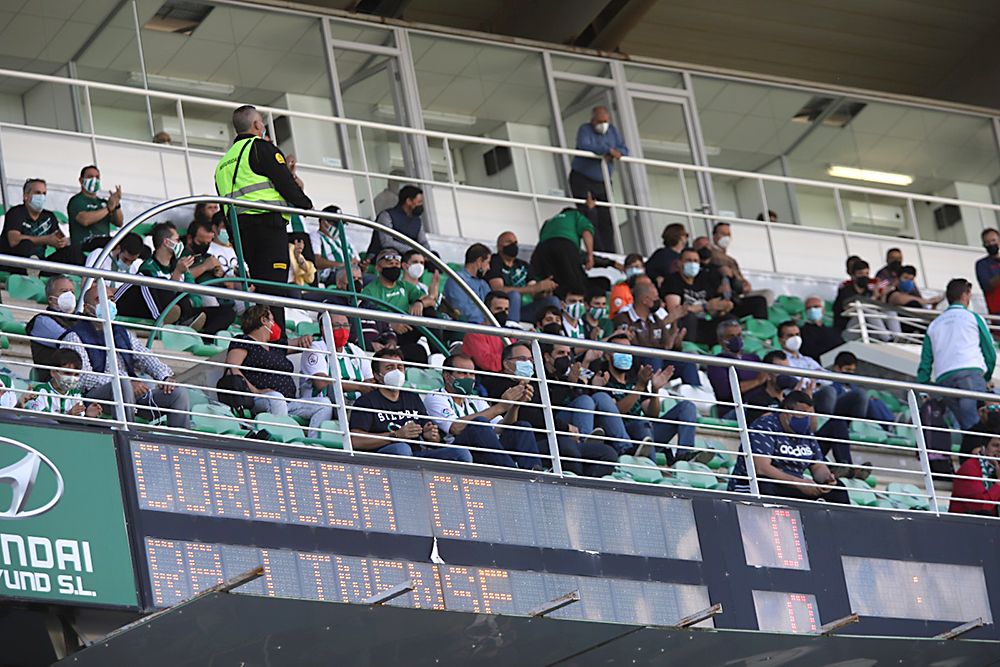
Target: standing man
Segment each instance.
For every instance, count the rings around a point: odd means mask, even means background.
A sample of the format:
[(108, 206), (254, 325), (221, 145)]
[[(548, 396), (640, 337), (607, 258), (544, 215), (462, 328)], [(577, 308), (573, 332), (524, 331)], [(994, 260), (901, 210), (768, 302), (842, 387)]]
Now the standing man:
[[(313, 209), (313, 204), (296, 182), (281, 151), (265, 138), (266, 127), (261, 114), (252, 105), (244, 105), (234, 110), (232, 122), (237, 135), (233, 144), (217, 165), (215, 174), (216, 190), (219, 195), (249, 201), (291, 206), (303, 209)], [(287, 226), (291, 215), (257, 209), (238, 207), (236, 211), (244, 259), (248, 267), (251, 278), (283, 283), (288, 281), (289, 255)], [(285, 290), (269, 285), (256, 285), (256, 292), (281, 295)], [(272, 307), (271, 311), (277, 324), (284, 330), (284, 309)]]
[(977, 280), (984, 294), (988, 311), (992, 315), (1000, 315), (1000, 233), (995, 229), (990, 228), (982, 231), (981, 238), (984, 249), (987, 251), (987, 256), (980, 259), (976, 262), (975, 268)]
[[(969, 308), (971, 300), (971, 283), (961, 277), (950, 280), (945, 291), (949, 307), (931, 323), (924, 338), (917, 378), (917, 382), (925, 384), (931, 381), (936, 385), (969, 391), (988, 392), (987, 383), (992, 376), (996, 361), (996, 353), (990, 333), (983, 319)], [(942, 397), (942, 401), (955, 414), (961, 430), (968, 430), (980, 421), (975, 398)]]
[[(577, 199), (587, 199), (589, 193), (597, 201), (608, 202), (610, 194), (606, 189), (601, 160), (607, 161), (608, 176), (610, 181), (614, 168), (614, 161), (629, 154), (628, 149), (616, 128), (610, 122), (609, 110), (603, 106), (593, 107), (590, 123), (582, 124), (577, 133), (575, 149), (594, 153), (598, 157), (588, 158), (580, 156), (574, 157), (569, 178), (572, 196)], [(597, 210), (597, 219), (594, 250), (605, 252), (616, 252), (610, 208), (601, 205)], [(583, 204), (577, 206), (585, 213)]]
[[(422, 216), (424, 212), (424, 196), (422, 190), (412, 185), (407, 185), (400, 189), (396, 206), (381, 211), (376, 219), (377, 223), (393, 229), (401, 233), (406, 237), (430, 249), (429, 242), (422, 224)], [(395, 248), (401, 253), (405, 252), (411, 248), (410, 244), (381, 232), (373, 231), (372, 239), (366, 254), (366, 258), (377, 254), (382, 248)]]
[[(13, 207), (5, 213), (2, 232), (0, 232), (0, 253), (24, 257), (35, 257), (49, 261), (80, 265), (82, 261), (82, 256), (79, 246), (70, 245), (70, 239), (66, 238), (60, 230), (58, 222), (53, 213), (45, 208), (47, 193), (46, 181), (40, 179), (28, 179), (23, 186), (23, 203)], [(10, 273), (25, 274), (25, 268), (7, 267)], [(53, 253), (46, 255), (48, 247), (54, 248)]]
[(101, 186), (100, 171), (95, 165), (88, 165), (81, 170), (79, 180), (81, 191), (72, 197), (67, 204), (71, 245), (78, 246), (85, 252), (104, 246), (111, 236), (111, 225), (121, 226), (123, 218), (121, 207), (122, 190), (120, 184), (111, 192), (106, 200), (98, 195)]

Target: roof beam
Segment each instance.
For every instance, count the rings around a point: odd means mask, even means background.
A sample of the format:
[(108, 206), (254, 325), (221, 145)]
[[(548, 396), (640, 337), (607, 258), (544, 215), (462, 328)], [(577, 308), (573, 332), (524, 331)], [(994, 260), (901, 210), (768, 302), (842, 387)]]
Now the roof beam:
[(655, 4), (657, 0), (610, 0), (597, 15), (592, 22), (581, 31), (573, 42), (574, 46), (596, 49), (606, 51), (613, 51), (617, 49), (630, 31), (635, 27)]

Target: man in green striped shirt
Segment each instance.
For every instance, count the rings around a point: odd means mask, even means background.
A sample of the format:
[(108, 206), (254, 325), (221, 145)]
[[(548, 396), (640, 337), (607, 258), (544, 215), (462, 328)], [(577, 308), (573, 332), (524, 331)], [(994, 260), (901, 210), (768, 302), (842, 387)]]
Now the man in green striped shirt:
[[(359, 254), (347, 240), (347, 257), (346, 259), (338, 228), (331, 221), (320, 217), (318, 231), (310, 232), (309, 236), (314, 254), (316, 267), (319, 271), (320, 282), (328, 285), (334, 282), (337, 269), (343, 268), (346, 260), (354, 264), (359, 263)], [(328, 206), (323, 210), (327, 212), (339, 213), (341, 208), (334, 206)]]

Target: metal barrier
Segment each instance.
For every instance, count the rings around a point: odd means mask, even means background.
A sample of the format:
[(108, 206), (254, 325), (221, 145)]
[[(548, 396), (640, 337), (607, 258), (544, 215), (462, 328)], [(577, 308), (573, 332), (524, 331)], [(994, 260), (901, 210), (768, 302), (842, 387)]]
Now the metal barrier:
[[(947, 480), (983, 480), (982, 475), (932, 473), (932, 461), (953, 453), (930, 449), (924, 435), (966, 433), (921, 423), (920, 408), (924, 396), (1000, 404), (1000, 397), (912, 383), (818, 371), (786, 370), (782, 366), (508, 329), (252, 293), (0, 255), (0, 264), (96, 280), (100, 316), (65, 314), (68, 318), (100, 326), (102, 345), (76, 344), (77, 350), (102, 349), (107, 353), (107, 367), (86, 381), (88, 387), (109, 386), (110, 398), (82, 401), (101, 405), (104, 415), (52, 414), (53, 418), (120, 429), (171, 433), (184, 436), (243, 438), (262, 428), (290, 447), (335, 445), (360, 456), (393, 445), (389, 452), (441, 457), (492, 466), (544, 469), (556, 475), (578, 474), (718, 492), (734, 487), (756, 497), (782, 497), (794, 488), (807, 499), (842, 497), (875, 509), (946, 511)], [(290, 339), (288, 344), (262, 343), (294, 355), (308, 347), (327, 359), (328, 387), (304, 396), (297, 386), (315, 379), (301, 372), (273, 373), (290, 377), (297, 388), (292, 396), (215, 389), (213, 378), (231, 367), (221, 356), (233, 333), (206, 334), (161, 330), (220, 343), (218, 354), (205, 360), (175, 349), (148, 349), (137, 341), (129, 353), (133, 361), (191, 367), (176, 377), (130, 377), (118, 366), (120, 335), (116, 341), (112, 327), (121, 327), (140, 337), (162, 329), (154, 324), (111, 322), (106, 287), (109, 281), (310, 311), (317, 317), (325, 350), (313, 345), (317, 337)], [(340, 361), (365, 363), (367, 356), (351, 348), (335, 348), (332, 317), (361, 317), (449, 331), (517, 339), (526, 347), (499, 372), (474, 371), (480, 385), (495, 388), (485, 396), (471, 396), (465, 391), (442, 391), (443, 374), (466, 373), (465, 368), (391, 360), (407, 370), (407, 393), (424, 398), (434, 396), (453, 405), (475, 398), (485, 404), (484, 422), (442, 413), (430, 418), (445, 429), (385, 431), (369, 435), (358, 426), (364, 415), (387, 411), (355, 404), (352, 394), (361, 390), (394, 389), (394, 385), (341, 377)], [(706, 386), (699, 392), (673, 386), (663, 372), (653, 384), (611, 386), (600, 367), (588, 385), (576, 379), (582, 368), (571, 364), (568, 373), (555, 372), (564, 349), (552, 346), (572, 346), (572, 353), (613, 363), (615, 353), (628, 354), (641, 363), (679, 368), (683, 363), (725, 369), (734, 398), (720, 402)], [(782, 423), (789, 449), (764, 456), (754, 453), (759, 440), (775, 433), (773, 424), (751, 418), (762, 413), (813, 418), (813, 413), (762, 404), (742, 390), (740, 372), (799, 376), (799, 387), (825, 406), (833, 395), (833, 408), (818, 417), (818, 433), (792, 432)], [(891, 418), (845, 412), (831, 382), (892, 393), (903, 407)], [(766, 463), (801, 460), (797, 445), (812, 447), (814, 443), (835, 453), (834, 477), (818, 466), (814, 477), (775, 476)], [(234, 414), (209, 396), (243, 395), (256, 402), (255, 414)], [(21, 399), (12, 413), (30, 413), (39, 389), (21, 385), (9, 390)], [(457, 420), (464, 428), (452, 442), (436, 437)], [(42, 309), (20, 304), (6, 305), (24, 319)], [(178, 392), (189, 400), (157, 405), (158, 397)], [(866, 476), (892, 482), (880, 489), (870, 488), (861, 480)], [(31, 342), (32, 338), (8, 326), (11, 341)], [(38, 366), (9, 356), (6, 363), (31, 369)], [(961, 453), (959, 461), (990, 458)], [(633, 397), (641, 404), (638, 413), (627, 406)], [(849, 436), (852, 427), (862, 431), (861, 440)], [(985, 498), (981, 505), (994, 506), (999, 502)]]
[[(789, 227), (756, 220), (755, 216), (723, 216), (720, 211), (706, 210), (692, 202), (686, 180), (689, 175), (743, 179), (755, 182), (760, 198), (760, 212), (769, 210), (764, 184), (780, 184), (790, 191), (797, 187), (815, 189), (828, 194), (835, 205), (838, 228), (812, 227), (791, 227), (795, 229), (808, 229), (810, 233), (839, 238), (845, 255), (850, 254), (848, 240), (884, 240), (891, 237), (848, 230), (843, 194), (881, 197), (904, 202), (909, 230), (915, 240), (920, 281), (931, 281), (923, 253), (930, 248), (953, 250), (967, 247), (922, 240), (916, 214), (916, 204), (948, 204), (976, 211), (982, 227), (988, 226), (988, 218), (1000, 211), (1000, 205), (854, 185), (642, 158), (621, 157), (622, 164), (674, 174), (683, 197), (683, 208), (658, 207), (611, 201), (596, 204), (622, 213), (663, 216), (686, 221), (693, 232), (695, 222), (703, 223), (706, 234), (714, 222), (734, 222), (761, 230), (767, 243), (771, 271), (788, 273), (779, 263), (780, 253), (775, 251), (772, 235)], [(449, 158), (446, 182), (408, 176), (406, 181), (425, 186), (438, 186), (450, 190), (456, 214), (458, 236), (467, 236), (458, 209), (458, 193), (486, 193), (530, 201), (539, 227), (543, 220), (541, 204), (576, 205), (584, 201), (540, 191), (530, 169), (532, 155), (546, 155), (554, 158), (593, 157), (592, 153), (566, 148), (412, 128), (389, 124), (328, 116), (273, 107), (259, 106), (274, 137), (274, 117), (284, 116), (331, 124), (331, 130), (347, 137), (352, 131), (361, 159), (361, 169), (310, 165), (315, 169), (364, 179), (368, 201), (373, 201), (376, 190), (371, 179), (392, 180), (397, 177), (370, 169), (362, 130), (375, 130), (405, 140), (438, 141), (448, 156), (451, 143), (476, 144), (491, 147), (503, 146), (524, 157), (528, 166), (529, 191), (507, 190), (459, 183)], [(99, 162), (90, 90), (99, 90), (175, 104), (181, 128), (180, 146), (156, 148), (183, 153), (190, 192), (197, 191), (191, 163), (191, 155), (218, 156), (213, 152), (190, 147), (184, 121), (184, 104), (230, 110), (239, 103), (91, 81), (0, 68), (0, 76), (4, 77), (66, 86), (81, 93), (86, 118), (94, 161)], [(78, 136), (78, 133), (0, 123), (0, 130), (11, 127), (28, 127), (35, 131)], [(104, 140), (123, 145), (148, 146), (145, 142), (102, 136)], [(606, 165), (602, 165), (606, 188), (611, 185)], [(0, 166), (3, 162), (3, 143), (0, 137)], [(621, 247), (620, 231), (615, 224), (616, 239)]]
[[(928, 327), (944, 311), (903, 307), (897, 307), (870, 301), (857, 300), (848, 304), (842, 315), (851, 319), (845, 332), (865, 343), (895, 343), (922, 344)], [(990, 332), (996, 337), (1000, 336), (1000, 316), (978, 314), (985, 322)]]

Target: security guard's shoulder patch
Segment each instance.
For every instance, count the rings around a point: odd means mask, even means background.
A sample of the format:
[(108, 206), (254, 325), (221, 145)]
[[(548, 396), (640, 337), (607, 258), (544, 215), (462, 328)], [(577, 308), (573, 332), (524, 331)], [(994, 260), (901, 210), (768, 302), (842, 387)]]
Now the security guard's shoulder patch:
[(275, 157), (276, 161), (280, 164), (285, 164), (285, 159), (283, 155), (279, 152), (275, 152)]

